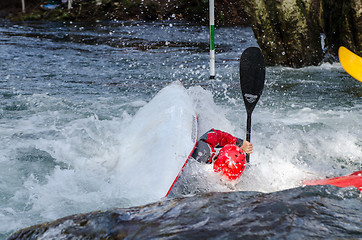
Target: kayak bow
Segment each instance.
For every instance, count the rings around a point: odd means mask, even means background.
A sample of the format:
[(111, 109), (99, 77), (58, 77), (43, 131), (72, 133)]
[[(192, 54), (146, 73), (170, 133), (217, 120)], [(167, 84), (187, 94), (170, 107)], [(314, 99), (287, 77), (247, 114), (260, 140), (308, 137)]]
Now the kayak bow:
[(362, 58), (346, 48), (342, 46), (339, 49), (338, 53), (341, 64), (345, 71), (353, 77), (359, 81), (362, 82)]
[(339, 187), (348, 187), (353, 186), (357, 188), (361, 191), (362, 191), (362, 171), (358, 171), (346, 176), (325, 179), (315, 180), (309, 180), (302, 183), (305, 185), (331, 185)]

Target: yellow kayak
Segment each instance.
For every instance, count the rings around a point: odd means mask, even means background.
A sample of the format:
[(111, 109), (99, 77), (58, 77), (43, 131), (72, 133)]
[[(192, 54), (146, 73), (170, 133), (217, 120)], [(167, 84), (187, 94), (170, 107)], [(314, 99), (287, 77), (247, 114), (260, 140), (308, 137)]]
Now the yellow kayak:
[(362, 58), (346, 48), (342, 46), (339, 49), (338, 53), (341, 64), (345, 71), (353, 77), (359, 81), (362, 82)]

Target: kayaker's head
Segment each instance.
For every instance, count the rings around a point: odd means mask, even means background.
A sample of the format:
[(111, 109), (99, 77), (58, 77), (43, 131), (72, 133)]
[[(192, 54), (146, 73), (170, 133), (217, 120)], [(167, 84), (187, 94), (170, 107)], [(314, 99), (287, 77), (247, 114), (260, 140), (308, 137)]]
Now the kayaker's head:
[(245, 168), (246, 161), (245, 159), (245, 155), (242, 149), (236, 145), (228, 144), (223, 147), (219, 152), (219, 154), (215, 162), (214, 163), (213, 168), (215, 172), (221, 172), (226, 178), (230, 180), (234, 180), (240, 177)]

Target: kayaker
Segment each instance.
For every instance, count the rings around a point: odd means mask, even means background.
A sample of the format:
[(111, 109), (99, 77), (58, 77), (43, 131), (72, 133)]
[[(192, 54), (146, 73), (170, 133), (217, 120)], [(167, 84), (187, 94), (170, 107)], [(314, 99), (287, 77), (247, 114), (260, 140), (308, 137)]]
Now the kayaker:
[[(192, 155), (193, 158), (200, 162), (205, 163), (213, 164), (213, 168), (215, 172), (221, 172), (226, 178), (230, 180), (234, 180), (240, 177), (245, 168), (246, 161), (244, 152), (250, 154), (252, 153), (253, 149), (253, 145), (249, 142), (233, 136), (231, 134), (218, 130), (212, 129), (207, 132), (201, 136)], [(220, 152), (219, 150), (218, 154), (215, 148), (220, 148)]]

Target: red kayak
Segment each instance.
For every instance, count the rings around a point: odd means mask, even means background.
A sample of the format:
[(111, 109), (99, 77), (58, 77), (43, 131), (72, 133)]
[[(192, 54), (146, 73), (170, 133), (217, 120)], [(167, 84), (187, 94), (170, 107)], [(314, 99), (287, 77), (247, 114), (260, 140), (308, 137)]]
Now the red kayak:
[(362, 191), (362, 171), (358, 171), (346, 176), (317, 180), (309, 180), (302, 183), (305, 185), (333, 185), (339, 187), (346, 187), (353, 186), (357, 188), (361, 191)]

